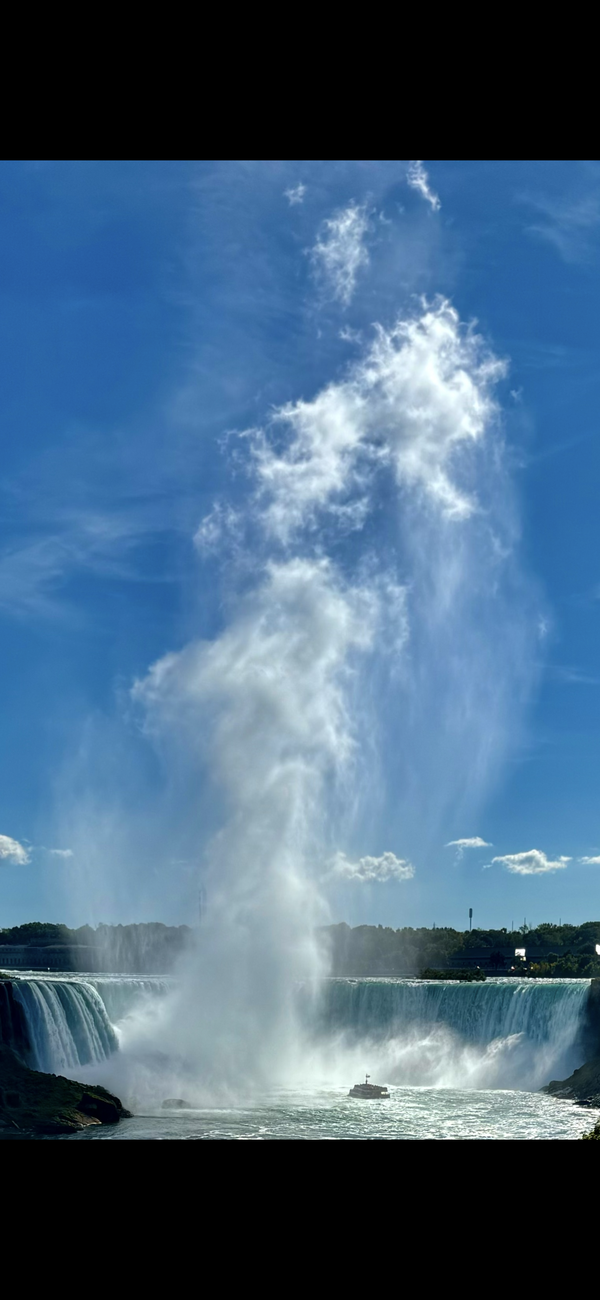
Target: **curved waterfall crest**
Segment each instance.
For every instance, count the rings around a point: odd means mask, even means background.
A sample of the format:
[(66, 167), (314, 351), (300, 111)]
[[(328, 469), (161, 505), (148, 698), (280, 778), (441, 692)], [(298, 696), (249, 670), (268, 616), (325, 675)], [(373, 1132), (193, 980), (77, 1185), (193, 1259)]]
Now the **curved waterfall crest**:
[(78, 977), (67, 974), (57, 977), (39, 973), (26, 975), (11, 971), (11, 985), (13, 996), (23, 1012), (29, 1043), (29, 1056), (32, 1067), (50, 1073), (72, 1072), (80, 1067), (106, 1061), (119, 1047), (118, 1026), (132, 1013), (153, 1000), (166, 994), (173, 984), (169, 977), (96, 976)]
[(328, 980), (318, 1004), (317, 1022), (320, 1032), (333, 1033), (343, 1030), (357, 1036), (390, 1037), (416, 1026), (427, 1027), (443, 1025), (453, 1030), (465, 1041), (485, 1044), (514, 1034), (523, 1034), (533, 1042), (544, 1042), (571, 1032), (576, 1036), (590, 985), (589, 980), (527, 980), (499, 979), (480, 982), (400, 980), (396, 979), (340, 979)]
[[(394, 1085), (537, 1088), (552, 1078), (561, 1078), (582, 1061), (581, 1046), (590, 982), (583, 980), (522, 980), (501, 978), (472, 983), (385, 978), (333, 978), (298, 988), (305, 1049), (313, 1048), (323, 1061), (337, 1061), (343, 1075), (366, 1057)], [(176, 980), (154, 976), (52, 976), (41, 973), (11, 978), (14, 999), (22, 1010), (28, 1032), (30, 1064), (42, 1071), (73, 1074), (80, 1068), (105, 1061), (119, 1048), (119, 1040), (148, 1008), (177, 988)]]

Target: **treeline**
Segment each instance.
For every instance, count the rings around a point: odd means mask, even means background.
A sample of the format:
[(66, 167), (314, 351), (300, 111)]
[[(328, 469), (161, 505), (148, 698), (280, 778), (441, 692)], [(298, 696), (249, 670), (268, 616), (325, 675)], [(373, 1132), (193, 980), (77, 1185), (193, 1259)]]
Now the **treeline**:
[(345, 923), (323, 928), (320, 933), (331, 963), (332, 975), (419, 974), (428, 967), (441, 969), (475, 961), (501, 974), (515, 964), (515, 948), (526, 948), (526, 963), (517, 963), (524, 973), (544, 977), (600, 976), (600, 965), (594, 948), (600, 943), (600, 921), (590, 921), (578, 926), (543, 923), (534, 928), (525, 925), (517, 930), (500, 929), (459, 931), (446, 927), (393, 929), (389, 927), (364, 925), (352, 928)]
[[(426, 970), (466, 969), (477, 965), (492, 973), (509, 973), (512, 968), (537, 978), (600, 976), (600, 962), (594, 949), (600, 942), (600, 921), (591, 921), (579, 926), (544, 923), (535, 928), (459, 931), (449, 928), (401, 928), (367, 925), (352, 928), (345, 923), (322, 928), (319, 932), (333, 975), (361, 976), (419, 974)], [(98, 969), (86, 957), (93, 952), (102, 956), (101, 968), (120, 972), (168, 972), (191, 940), (193, 932), (189, 926), (170, 927), (159, 922), (119, 925), (81, 926), (73, 930), (62, 924), (31, 922), (0, 930), (0, 946), (16, 946), (65, 953), (64, 969), (69, 969), (67, 952), (73, 955), (74, 969)], [(515, 958), (515, 948), (526, 948), (526, 962)]]
[(585, 952), (580, 954), (568, 952), (562, 956), (550, 952), (546, 960), (531, 962), (526, 964), (524, 973), (533, 978), (600, 978), (600, 961), (597, 955), (590, 958)]
[(126, 972), (168, 972), (191, 939), (192, 931), (188, 926), (171, 927), (159, 922), (118, 925), (99, 924), (96, 928), (86, 925), (72, 929), (63, 924), (30, 922), (19, 926), (0, 929), (0, 946), (24, 947), (64, 956), (63, 969), (98, 969), (98, 963), (91, 960), (95, 953), (102, 969)]

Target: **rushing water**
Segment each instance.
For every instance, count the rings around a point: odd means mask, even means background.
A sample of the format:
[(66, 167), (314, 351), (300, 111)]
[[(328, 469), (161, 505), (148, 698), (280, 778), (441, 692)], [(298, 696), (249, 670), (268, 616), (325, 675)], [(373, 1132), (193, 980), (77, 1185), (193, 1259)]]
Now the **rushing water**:
[(164, 995), (170, 987), (169, 978), (56, 974), (48, 975), (38, 972), (6, 972), (11, 975), (15, 999), (23, 1009), (30, 1043), (31, 1066), (45, 1072), (68, 1073), (80, 1067), (101, 1063), (118, 1051), (121, 1027), (133, 1011), (137, 1013), (149, 1001)]
[[(138, 1117), (113, 1129), (90, 1130), (84, 1137), (115, 1140), (145, 1138), (344, 1139), (575, 1138), (595, 1121), (596, 1114), (538, 1093), (551, 1078), (563, 1078), (582, 1062), (581, 1031), (589, 982), (497, 979), (479, 983), (382, 979), (336, 979), (298, 990), (303, 1034), (299, 1057), (283, 1080), (274, 1068), (274, 1088), (260, 1096), (243, 1096), (243, 1082), (225, 1098), (208, 1098), (188, 1083), (180, 1094), (196, 1108), (177, 1112), (160, 1109), (161, 1096), (145, 1092), (144, 1100), (123, 1096)], [(119, 1045), (127, 1050), (129, 1030), (176, 987), (172, 980), (152, 976), (64, 975), (19, 972), (13, 974), (14, 997), (23, 1009), (31, 1045), (32, 1064), (39, 1069), (91, 1079), (96, 1066), (99, 1082), (118, 1090)], [(348, 1087), (366, 1072), (391, 1089), (390, 1101), (361, 1102), (348, 1098)]]
[(329, 1089), (281, 1092), (254, 1106), (207, 1109), (180, 1113), (156, 1112), (121, 1122), (118, 1126), (89, 1129), (65, 1140), (429, 1140), (572, 1140), (580, 1138), (600, 1117), (600, 1112), (536, 1093), (507, 1090), (470, 1090), (415, 1088), (393, 1088), (389, 1102), (356, 1101), (332, 1085)]
[(479, 982), (402, 980), (377, 978), (360, 980), (336, 979), (327, 981), (324, 995), (319, 1005), (320, 1031), (328, 1035), (347, 1030), (357, 1039), (396, 1036), (415, 1026), (446, 1025), (466, 1040), (483, 1044), (514, 1034), (524, 1034), (533, 1045), (551, 1041), (555, 1046), (569, 1044), (576, 1037), (581, 1011), (589, 990), (589, 980), (519, 980), (500, 978)]
[(580, 1035), (589, 982), (581, 980), (530, 981), (498, 978), (484, 982), (429, 981), (384, 979), (328, 981), (315, 1015), (315, 1042), (321, 1046), (321, 1058), (327, 1063), (336, 1061), (336, 1054), (359, 1074), (362, 1062), (388, 1084), (461, 1088), (507, 1088), (538, 1089), (552, 1078), (564, 1078), (582, 1062)]
[(56, 1073), (107, 1059), (118, 1047), (117, 1037), (99, 993), (88, 984), (77, 982), (37, 980), (33, 979), (15, 981), (14, 996), (24, 1009), (32, 1052), (32, 1063), (39, 1070)]

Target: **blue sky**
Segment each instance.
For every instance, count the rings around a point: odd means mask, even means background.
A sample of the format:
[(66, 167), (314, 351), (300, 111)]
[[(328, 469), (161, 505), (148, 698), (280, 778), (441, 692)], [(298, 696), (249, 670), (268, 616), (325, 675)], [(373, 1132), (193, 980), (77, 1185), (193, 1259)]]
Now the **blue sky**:
[[(291, 751), (312, 775), (302, 789), (302, 817), (317, 825), (311, 849), (332, 919), (400, 924), (465, 924), (469, 905), (482, 926), (600, 916), (600, 859), (598, 804), (600, 696), (600, 515), (597, 509), (600, 315), (600, 167), (595, 163), (399, 162), (164, 163), (3, 163), (0, 169), (0, 402), (4, 445), (0, 553), (0, 646), (3, 740), (0, 756), (0, 921), (7, 926), (37, 917), (65, 921), (194, 920), (197, 885), (226, 825), (242, 826), (275, 780), (265, 765), (264, 788), (240, 791), (255, 754), (269, 755), (279, 774)], [(335, 658), (335, 677), (314, 677), (323, 709), (311, 715), (309, 678), (288, 693), (330, 740), (308, 750), (294, 718), (286, 748), (274, 750), (257, 706), (232, 750), (226, 711), (247, 708), (222, 659), (290, 603), (307, 581), (323, 620), (310, 626)], [(447, 343), (432, 343), (435, 322), (445, 327), (456, 354), (450, 387), (465, 373), (472, 388), (464, 418), (481, 422), (448, 450), (454, 408), (431, 406), (427, 448), (410, 425), (410, 405)], [(414, 369), (378, 406), (365, 376), (378, 337)], [(261, 649), (260, 673), (270, 673), (274, 654), (295, 673), (290, 646), (299, 626), (290, 618)], [(355, 402), (362, 412), (359, 439), (335, 461), (336, 429)], [(204, 655), (181, 684), (198, 644)], [(475, 839), (489, 844), (447, 848), (448, 842)], [(279, 733), (288, 713), (278, 697)]]

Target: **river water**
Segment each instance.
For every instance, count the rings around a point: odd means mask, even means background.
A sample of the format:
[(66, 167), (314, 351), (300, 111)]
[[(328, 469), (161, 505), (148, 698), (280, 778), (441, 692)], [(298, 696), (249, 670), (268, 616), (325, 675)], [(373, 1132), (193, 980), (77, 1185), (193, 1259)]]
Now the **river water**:
[(600, 1118), (600, 1112), (535, 1093), (510, 1090), (469, 1090), (418, 1088), (391, 1088), (390, 1101), (356, 1101), (334, 1086), (313, 1092), (289, 1091), (274, 1095), (253, 1106), (166, 1114), (158, 1112), (119, 1122), (119, 1126), (92, 1128), (64, 1140), (378, 1140), (576, 1140)]

